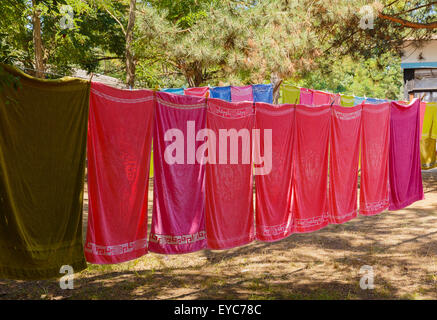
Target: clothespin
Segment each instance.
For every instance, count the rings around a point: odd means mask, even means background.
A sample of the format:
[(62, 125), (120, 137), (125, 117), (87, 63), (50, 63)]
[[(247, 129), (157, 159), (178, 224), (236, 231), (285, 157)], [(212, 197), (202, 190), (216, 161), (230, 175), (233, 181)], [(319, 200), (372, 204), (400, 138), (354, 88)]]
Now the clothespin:
[(420, 101), (421, 103), (424, 97), (425, 97), (426, 93), (423, 93), (421, 99), (420, 97)]
[(161, 91), (159, 89), (159, 85), (156, 85), (154, 89), (152, 90), (157, 91)]
[(91, 82), (94, 74), (92, 73), (94, 72), (91, 72), (91, 76), (90, 77), (89, 82)]

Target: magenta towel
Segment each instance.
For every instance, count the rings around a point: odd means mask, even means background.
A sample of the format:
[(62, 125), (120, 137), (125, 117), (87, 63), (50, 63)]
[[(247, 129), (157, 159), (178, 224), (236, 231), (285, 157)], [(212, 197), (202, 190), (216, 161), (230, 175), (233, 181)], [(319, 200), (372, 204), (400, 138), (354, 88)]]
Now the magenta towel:
[(424, 199), (422, 183), (420, 155), (420, 139), (421, 135), (420, 131), (420, 101), (416, 98), (410, 105), (403, 105), (396, 102), (391, 102), (390, 127), (389, 169), (390, 191), (390, 201), (389, 210), (396, 210), (401, 209), (411, 204), (416, 201)]
[(156, 94), (156, 102), (154, 136), (154, 197), (152, 223), (149, 239), (149, 251), (168, 254), (185, 253), (191, 252), (205, 248), (206, 244), (205, 219), (205, 166), (201, 160), (196, 158), (196, 151), (203, 141), (197, 141), (197, 133), (202, 129), (206, 129), (206, 99), (201, 97), (176, 95), (160, 92)]
[(300, 104), (305, 105), (312, 106), (313, 104), (313, 91), (310, 89), (305, 88), (301, 88), (300, 91)]
[(232, 102), (249, 101), (253, 101), (253, 90), (251, 85), (247, 85), (249, 86), (242, 86), (238, 87), (234, 86), (231, 86), (231, 100)]

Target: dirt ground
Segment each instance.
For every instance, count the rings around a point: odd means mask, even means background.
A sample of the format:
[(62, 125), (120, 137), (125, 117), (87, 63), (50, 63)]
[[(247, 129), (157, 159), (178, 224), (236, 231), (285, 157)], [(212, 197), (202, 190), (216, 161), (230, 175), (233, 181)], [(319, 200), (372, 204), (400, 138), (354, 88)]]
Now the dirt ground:
[[(117, 265), (102, 266), (89, 264), (88, 269), (75, 275), (74, 290), (61, 290), (57, 280), (41, 281), (20, 281), (0, 280), (0, 299), (437, 299), (437, 169), (422, 172), (426, 199), (397, 212), (385, 212), (377, 216), (369, 217), (361, 216), (343, 225), (331, 225), (317, 232), (306, 234), (296, 234), (275, 243), (254, 242), (246, 246), (224, 251), (211, 251), (205, 250), (191, 254), (167, 256), (151, 253), (136, 260)], [(360, 268), (366, 264), (374, 269), (374, 289), (364, 290), (360, 288)], [(84, 230), (85, 234), (88, 205), (85, 198)], [(149, 195), (149, 216), (152, 208), (152, 191)]]

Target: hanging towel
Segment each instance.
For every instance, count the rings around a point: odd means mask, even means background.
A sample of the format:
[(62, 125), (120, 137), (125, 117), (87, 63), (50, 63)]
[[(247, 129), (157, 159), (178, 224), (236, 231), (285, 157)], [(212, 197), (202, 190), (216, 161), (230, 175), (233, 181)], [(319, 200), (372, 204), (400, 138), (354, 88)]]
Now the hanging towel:
[(346, 107), (353, 107), (354, 105), (354, 96), (350, 95), (342, 95), (341, 94), (340, 99), (341, 106)]
[(344, 223), (356, 217), (358, 213), (357, 204), (358, 168), (360, 148), (361, 128), (361, 117), (362, 107), (358, 106), (345, 108), (340, 106), (332, 106), (332, 111), (331, 128), (329, 188), (329, 201), (330, 223), (337, 224)]
[(431, 169), (437, 166), (436, 153), (437, 124), (437, 102), (421, 102), (421, 139), (420, 144), (421, 164), (421, 168), (424, 170)]
[(76, 273), (86, 268), (82, 240), (82, 218), (89, 91), (89, 81), (67, 78), (56, 80), (42, 80), (31, 77), (11, 67), (0, 64), (6, 72), (15, 77), (19, 82), (18, 88), (2, 84), (0, 88), (0, 278), (27, 280), (45, 279), (63, 276), (59, 269), (64, 265), (70, 265)]
[(326, 92), (320, 91), (314, 91), (313, 94), (313, 104), (317, 106), (318, 105), (326, 105), (331, 103), (331, 94)]
[(203, 158), (196, 155), (200, 146), (203, 144), (203, 140), (196, 138), (200, 130), (205, 131), (206, 125), (206, 99), (201, 97), (187, 96), (174, 96), (164, 93), (157, 93), (157, 100), (155, 116), (154, 143), (154, 157), (155, 173), (153, 213), (151, 231), (149, 239), (149, 251), (167, 254), (187, 253), (206, 248), (205, 215), (205, 166)]
[(359, 105), (363, 103), (366, 99), (363, 97), (354, 97), (354, 106), (357, 105)]
[(282, 84), (281, 87), (281, 97), (282, 101), (281, 102), (285, 104), (299, 104), (300, 102), (300, 90), (298, 87), (291, 85), (286, 84)]
[(112, 264), (119, 263), (137, 258), (147, 253), (148, 188), (148, 184), (154, 109), (154, 92), (150, 90), (122, 90), (94, 82), (91, 85), (88, 143), (88, 181), (89, 203), (88, 226), (85, 247), (85, 255), (88, 262), (96, 264)]
[(304, 88), (300, 88), (300, 104), (312, 106), (310, 105), (313, 105), (313, 91), (310, 89)]
[(437, 166), (436, 153), (436, 139), (430, 138), (422, 138), (420, 142), (421, 167), (424, 170), (426, 170), (434, 168)]
[(184, 89), (184, 94), (187, 95), (195, 96), (200, 97), (207, 97), (209, 93), (209, 87), (191, 87), (193, 88), (188, 88)]
[(184, 95), (184, 88), (167, 88), (160, 91), (163, 92), (172, 93), (175, 94)]
[(422, 126), (421, 135), (422, 138), (430, 138), (437, 139), (437, 102), (429, 102), (427, 103), (426, 104), (426, 108), (424, 114), (423, 122)]
[(390, 210), (396, 210), (401, 209), (411, 204), (416, 201), (424, 199), (422, 183), (420, 160), (420, 152), (419, 148), (420, 142), (420, 104), (419, 99), (415, 99), (410, 105), (402, 105), (396, 102), (391, 102), (390, 139), (389, 164), (390, 190)]
[[(260, 153), (254, 152), (264, 158), (263, 164), (260, 160), (255, 162), (255, 168), (262, 167), (265, 169), (256, 175), (256, 238), (261, 241), (276, 241), (285, 238), (292, 232), (293, 222), (293, 218), (291, 213), (292, 179), (292, 161), (295, 113), (294, 105), (289, 104), (285, 105), (276, 105), (261, 103), (256, 103), (256, 127), (259, 131), (260, 135), (259, 143), (254, 142), (255, 149), (260, 150)], [(270, 161), (265, 158), (270, 156)]]
[(253, 100), (254, 102), (258, 102), (273, 103), (273, 88), (271, 84), (258, 84), (256, 85), (252, 85), (253, 95)]
[(251, 101), (253, 101), (253, 92), (252, 87), (253, 86), (250, 85), (246, 86), (242, 86), (238, 87), (234, 86), (231, 86), (231, 98), (232, 102)]
[[(422, 102), (421, 100), (420, 105), (420, 130), (421, 136), (423, 133), (423, 129), (424, 119), (426, 111), (426, 102)], [(437, 112), (436, 114), (436, 124), (437, 122)], [(436, 136), (437, 134), (437, 128), (436, 130)], [(437, 107), (437, 102), (436, 104), (436, 109)]]
[(212, 98), (216, 98), (231, 102), (231, 88), (230, 86), (226, 86), (224, 87), (216, 87), (210, 88), (210, 97)]
[(293, 209), (295, 232), (308, 232), (315, 231), (324, 227), (329, 223), (327, 185), (328, 187), (328, 152), (330, 129), (331, 110), (328, 105), (317, 107), (312, 107), (301, 105), (297, 105), (295, 119), (296, 128), (294, 148), (293, 197)]
[[(254, 240), (253, 194), (252, 177), (251, 134), (254, 124), (253, 103), (249, 102), (231, 103), (216, 99), (208, 99), (207, 125), (209, 130), (209, 135), (213, 138), (208, 138), (208, 152), (211, 156), (207, 165), (206, 188), (206, 220), (208, 249), (224, 249), (244, 245)], [(231, 137), (227, 138), (229, 133)]]
[(381, 99), (375, 98), (366, 98), (366, 103), (371, 104), (379, 104), (388, 102), (389, 101)]
[(361, 155), (362, 159), (361, 164), (360, 203), (360, 215), (373, 215), (378, 214), (387, 209), (389, 205), (389, 168), (388, 164), (389, 152), (390, 126), (390, 103), (379, 104), (369, 104), (365, 103), (362, 107), (362, 126)]

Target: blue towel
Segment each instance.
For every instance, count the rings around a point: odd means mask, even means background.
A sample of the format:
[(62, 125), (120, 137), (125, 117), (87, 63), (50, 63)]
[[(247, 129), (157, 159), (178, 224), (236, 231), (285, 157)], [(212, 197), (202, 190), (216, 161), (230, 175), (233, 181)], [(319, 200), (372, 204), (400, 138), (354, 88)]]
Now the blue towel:
[(273, 103), (273, 88), (271, 84), (258, 84), (256, 85), (252, 85), (253, 94), (253, 98), (254, 102), (258, 102)]
[(175, 94), (184, 95), (184, 89), (182, 88), (168, 88), (160, 90), (163, 92), (171, 93)]
[(224, 87), (214, 87), (210, 88), (210, 97), (212, 98), (216, 98), (228, 101), (230, 102), (231, 100), (231, 90), (230, 86), (226, 86)]
[(366, 100), (364, 97), (359, 97), (355, 96), (354, 99), (354, 106), (361, 104), (362, 102)]
[(380, 99), (374, 98), (366, 98), (366, 102), (370, 104), (379, 104), (387, 102), (387, 100)]

